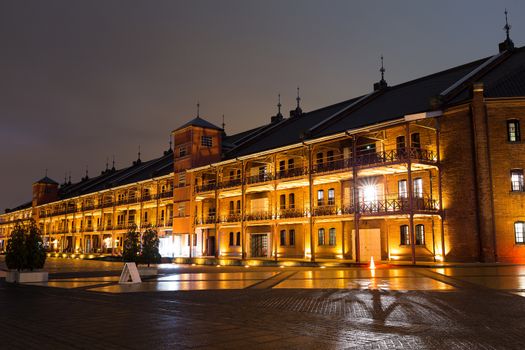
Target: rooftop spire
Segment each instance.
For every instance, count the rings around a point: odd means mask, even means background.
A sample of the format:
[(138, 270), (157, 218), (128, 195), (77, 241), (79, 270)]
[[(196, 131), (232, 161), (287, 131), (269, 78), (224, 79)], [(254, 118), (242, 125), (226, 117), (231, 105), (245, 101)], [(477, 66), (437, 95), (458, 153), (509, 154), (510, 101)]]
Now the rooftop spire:
[(297, 98), (296, 96), (297, 105), (295, 109), (290, 111), (290, 117), (296, 117), (301, 115), (302, 114), (302, 110), (300, 106), (301, 97), (300, 96), (300, 88), (298, 85), (297, 90)]
[(115, 168), (115, 155), (112, 155), (112, 169), (114, 172)]
[(379, 70), (381, 74), (381, 79), (379, 82), (375, 83), (374, 84), (374, 91), (382, 90), (388, 87), (388, 85), (385, 79), (384, 78), (384, 74), (386, 70), (385, 71), (384, 64), (384, 60), (383, 55), (380, 56), (381, 62), (381, 67)]
[(224, 132), (225, 129), (225, 117), (223, 113), (222, 115), (222, 128)]
[(201, 117), (200, 116), (200, 104), (198, 101), (196, 107), (197, 105), (197, 118)]
[(172, 150), (172, 140), (171, 135), (170, 133), (169, 142), (169, 150)]
[(67, 185), (67, 170), (64, 174), (64, 184), (62, 185)]
[(506, 8), (504, 12), (505, 16), (505, 25), (503, 28), (506, 33), (506, 39), (502, 42), (499, 45), (499, 51), (500, 53), (504, 51), (510, 51), (514, 49), (514, 44), (512, 40), (510, 38), (510, 32), (511, 26), (508, 22), (508, 12)]
[(108, 171), (109, 169), (109, 157), (107, 157), (106, 160), (106, 169), (104, 170)]
[(71, 181), (71, 175), (72, 173), (70, 169), (69, 174), (68, 183), (70, 186), (72, 182)]
[(141, 164), (141, 156), (140, 145), (138, 145), (138, 156), (137, 160), (133, 162), (133, 165), (137, 165)]
[(297, 108), (300, 108), (300, 100), (301, 102), (300, 93), (300, 88), (298, 85), (297, 90), (297, 95), (296, 99), (297, 103)]
[(136, 160), (140, 161), (141, 159), (140, 160), (141, 156), (140, 145), (138, 145), (138, 159)]
[(274, 116), (271, 117), (271, 122), (273, 123), (281, 121), (283, 119), (283, 115), (281, 113), (281, 109), (282, 105), (281, 103), (280, 94), (278, 94), (278, 103), (277, 105), (278, 109), (278, 113)]
[(46, 167), (45, 169), (45, 176), (46, 178), (48, 174), (48, 170)]

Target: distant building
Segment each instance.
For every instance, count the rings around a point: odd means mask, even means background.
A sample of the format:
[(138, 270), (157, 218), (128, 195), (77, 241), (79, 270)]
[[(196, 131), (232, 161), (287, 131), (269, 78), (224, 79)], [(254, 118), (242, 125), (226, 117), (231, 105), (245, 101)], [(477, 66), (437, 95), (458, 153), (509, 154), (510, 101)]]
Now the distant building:
[(516, 49), (507, 37), (498, 54), (398, 85), (389, 87), (383, 76), (369, 94), (309, 112), (302, 112), (299, 102), (287, 119), (279, 111), (267, 125), (234, 135), (226, 135), (222, 129), (198, 117), (173, 131), (174, 147), (159, 158), (143, 162), (139, 159), (130, 167), (118, 170), (108, 168), (98, 176), (60, 185), (47, 177), (33, 184), (33, 200), (0, 216), (0, 249), (5, 248), (5, 242), (16, 220), (34, 218), (42, 230), (46, 244), (54, 251), (86, 253), (120, 253), (124, 234), (129, 224), (136, 223), (140, 229), (152, 224), (160, 230), (162, 255), (193, 257), (209, 256), (253, 259), (342, 259), (364, 262), (373, 256), (376, 260), (441, 261), (525, 262), (525, 152), (520, 127), (525, 119), (525, 48)]

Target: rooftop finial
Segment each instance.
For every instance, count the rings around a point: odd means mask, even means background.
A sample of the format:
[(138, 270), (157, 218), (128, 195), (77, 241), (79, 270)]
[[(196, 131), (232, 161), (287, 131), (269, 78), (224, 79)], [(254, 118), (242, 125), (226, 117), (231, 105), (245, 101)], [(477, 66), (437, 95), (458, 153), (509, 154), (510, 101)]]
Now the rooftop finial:
[(112, 170), (115, 170), (115, 155), (112, 155)]
[(381, 57), (381, 66), (380, 70), (381, 74), (381, 81), (384, 81), (384, 74), (385, 70), (384, 65), (384, 59), (382, 54)]
[(47, 177), (48, 171), (47, 167), (46, 169), (45, 167), (45, 177)]
[(224, 132), (225, 129), (225, 117), (223, 113), (222, 118), (222, 128)]
[(278, 105), (277, 103), (278, 111), (278, 115), (282, 114), (281, 113), (281, 105), (282, 107), (281, 103), (280, 92), (278, 95)]
[(72, 172), (70, 170), (69, 173), (68, 184), (69, 184), (73, 183), (71, 181), (71, 176)]
[(141, 159), (141, 154), (140, 145), (138, 145), (138, 159), (136, 160), (140, 161)]
[(68, 184), (67, 183), (67, 170), (64, 174), (64, 185)]
[(381, 62), (381, 67), (379, 70), (381, 74), (381, 79), (379, 82), (375, 83), (374, 84), (374, 91), (382, 90), (388, 87), (388, 85), (384, 78), (384, 74), (386, 70), (385, 71), (384, 64), (384, 60), (383, 55), (380, 56)]
[(200, 116), (200, 102), (197, 102), (197, 118), (201, 117)]
[(171, 135), (170, 133), (169, 142), (169, 150), (172, 150), (172, 140)]
[(86, 178), (88, 178), (88, 165), (86, 165), (86, 169), (85, 174), (86, 172)]
[(108, 171), (109, 169), (109, 157), (107, 157), (106, 160), (106, 169), (104, 170)]
[(505, 15), (505, 19), (506, 23), (503, 29), (506, 31), (506, 40), (510, 40), (510, 36), (509, 34), (511, 27), (508, 22), (508, 12), (506, 8), (505, 7), (505, 12), (504, 10)]
[(274, 116), (271, 117), (271, 121), (272, 123), (279, 122), (282, 120), (283, 120), (283, 116), (281, 113), (281, 107), (282, 107), (281, 103), (280, 94), (278, 94), (278, 103), (277, 105), (278, 109), (278, 113)]
[(296, 99), (297, 103), (297, 108), (300, 108), (300, 100), (301, 102), (300, 93), (300, 88), (298, 85), (297, 90), (297, 95)]

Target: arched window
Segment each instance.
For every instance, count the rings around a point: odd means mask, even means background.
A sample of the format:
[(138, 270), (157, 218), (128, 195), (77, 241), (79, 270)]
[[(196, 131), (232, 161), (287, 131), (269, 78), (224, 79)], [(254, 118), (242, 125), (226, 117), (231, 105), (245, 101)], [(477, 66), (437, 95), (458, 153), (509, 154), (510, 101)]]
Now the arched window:
[(229, 246), (234, 246), (234, 232), (230, 232), (229, 235)]
[(295, 231), (294, 229), (290, 229), (289, 232), (289, 244), (290, 246), (294, 246), (295, 244)]
[(241, 246), (241, 232), (237, 232), (236, 237), (237, 235), (236, 240), (236, 246)]
[(331, 246), (335, 246), (336, 244), (336, 229), (334, 228), (330, 228), (329, 231), (329, 245)]
[(281, 246), (285, 246), (286, 244), (286, 230), (281, 230), (280, 233), (280, 244)]
[(401, 225), (400, 228), (400, 245), (409, 245), (410, 243), (409, 233), (409, 229), (408, 225)]
[(288, 204), (290, 209), (294, 209), (295, 207), (295, 197), (294, 193), (290, 193), (289, 196), (289, 204)]
[(415, 228), (416, 230), (415, 235), (416, 245), (424, 245), (425, 243), (425, 238), (424, 225), (422, 224), (417, 224)]
[(286, 209), (286, 196), (285, 194), (281, 194), (280, 197), (280, 208), (281, 210)]
[(318, 231), (318, 245), (325, 245), (325, 229), (323, 228), (319, 228)]
[(518, 244), (525, 244), (525, 222), (521, 221), (519, 221), (514, 223), (515, 239), (515, 243)]

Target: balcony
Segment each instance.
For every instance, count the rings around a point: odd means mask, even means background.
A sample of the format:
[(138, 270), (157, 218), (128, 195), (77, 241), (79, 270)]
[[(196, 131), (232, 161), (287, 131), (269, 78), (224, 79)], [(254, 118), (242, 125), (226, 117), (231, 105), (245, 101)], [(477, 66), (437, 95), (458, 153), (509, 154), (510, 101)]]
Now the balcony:
[(240, 222), (242, 218), (240, 214), (229, 214), (231, 215), (224, 216), (220, 218), (220, 222), (222, 223), (229, 222)]
[(117, 201), (117, 205), (133, 204), (138, 202), (138, 198), (136, 197), (132, 197), (130, 198), (122, 199)]
[(305, 212), (303, 210), (292, 208), (288, 208), (290, 209), (280, 209), (279, 214), (279, 218), (296, 218), (303, 217), (305, 216)]
[(141, 201), (144, 202), (149, 201), (154, 199), (152, 195), (150, 194), (145, 195), (141, 196)]
[(217, 220), (216, 216), (208, 216), (203, 218), (201, 217), (197, 217), (195, 220), (195, 224), (199, 225), (214, 224), (218, 221)]
[(110, 231), (114, 229), (114, 226), (110, 224), (106, 225), (105, 224), (104, 230), (106, 231)]
[(241, 179), (232, 179), (230, 180), (221, 182), (218, 186), (219, 189), (223, 189), (227, 188), (236, 187), (240, 186), (242, 183)]
[(353, 164), (352, 159), (339, 159), (337, 160), (331, 160), (325, 163), (318, 163), (314, 165), (313, 164), (312, 173), (316, 174), (320, 173), (331, 172), (351, 168)]
[(248, 177), (247, 179), (247, 183), (249, 184), (253, 184), (267, 182), (273, 180), (273, 178), (272, 174), (267, 173), (265, 174), (260, 174)]
[(214, 191), (217, 187), (216, 183), (210, 183), (199, 186), (195, 186), (195, 192), (198, 193), (205, 192)]
[(157, 226), (158, 227), (169, 227), (173, 226), (173, 219), (166, 220), (166, 221), (163, 219), (162, 218)]
[(103, 208), (112, 207), (114, 203), (113, 201), (106, 201), (108, 202), (104, 202), (102, 205)]
[(249, 221), (272, 220), (270, 219), (274, 218), (272, 217), (272, 213), (268, 211), (263, 211), (259, 212), (256, 212), (247, 214), (246, 216), (246, 220)]
[(308, 173), (308, 169), (305, 167), (298, 167), (296, 168), (295, 168), (284, 170), (278, 172), (276, 178), (279, 179), (291, 178), (305, 175)]
[[(386, 199), (359, 203), (359, 213), (366, 215), (380, 215), (385, 214), (406, 213), (410, 213), (410, 203), (408, 198), (396, 198), (394, 199)], [(438, 213), (439, 209), (437, 201), (429, 198), (413, 198), (413, 208), (414, 212)]]
[(92, 210), (96, 207), (95, 206), (92, 202), (91, 204), (88, 204), (82, 205), (82, 211), (85, 211)]
[(82, 230), (81, 228), (81, 231), (86, 232), (92, 232), (94, 231), (94, 227), (90, 226), (91, 227), (87, 227), (84, 229)]
[(323, 206), (318, 206), (314, 208), (313, 212), (313, 216), (326, 216), (335, 215), (339, 213), (339, 212), (338, 208), (334, 205), (325, 205)]

